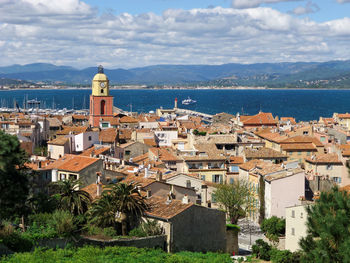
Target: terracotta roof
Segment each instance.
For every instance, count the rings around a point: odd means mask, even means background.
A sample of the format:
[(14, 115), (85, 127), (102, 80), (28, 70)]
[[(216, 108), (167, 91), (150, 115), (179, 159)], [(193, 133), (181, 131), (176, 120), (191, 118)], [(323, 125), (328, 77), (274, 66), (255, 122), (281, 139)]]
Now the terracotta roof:
[(72, 115), (72, 118), (76, 120), (88, 120), (89, 118), (89, 116), (85, 115)]
[(146, 211), (146, 215), (167, 220), (172, 218), (194, 205), (194, 204), (190, 202), (187, 204), (183, 204), (182, 201), (173, 199), (171, 202), (167, 202), (166, 198), (159, 197), (157, 196), (153, 196), (146, 200), (150, 208)]
[(197, 155), (193, 156), (183, 156), (183, 159), (187, 161), (192, 161), (211, 160), (215, 160), (222, 161), (226, 160), (226, 157), (222, 155), (224, 153), (221, 151), (217, 150), (217, 149), (214, 143), (210, 144), (209, 143), (205, 144), (201, 143), (203, 144), (195, 144), (194, 147), (198, 150)]
[(315, 146), (320, 147), (324, 146), (316, 137), (310, 136), (293, 136), (295, 137), (291, 137), (280, 142), (284, 144), (295, 143), (313, 143)]
[[(98, 184), (94, 183), (92, 184), (91, 184), (81, 189), (81, 190), (85, 191), (89, 194), (92, 199), (93, 200), (97, 198), (98, 197), (97, 194), (97, 185)], [(102, 191), (103, 191), (105, 187), (106, 189), (106, 186), (104, 185), (102, 185)]]
[(292, 125), (295, 125), (296, 123), (295, 118), (291, 117), (281, 117), (281, 119), (279, 120), (284, 121), (290, 121)]
[(161, 161), (179, 161), (175, 154), (173, 154), (169, 148), (150, 148), (149, 151), (150, 151), (154, 154), (152, 155), (158, 156)]
[(120, 118), (120, 123), (137, 123), (140, 121), (132, 117), (128, 116), (123, 116), (125, 117)]
[(273, 158), (286, 158), (287, 156), (283, 154), (282, 153), (269, 148), (264, 147), (260, 147), (262, 148), (256, 149), (247, 148), (244, 150), (245, 156), (245, 157), (250, 159), (252, 158), (259, 159), (263, 159), (268, 158), (266, 159)]
[(117, 137), (117, 130), (113, 128), (108, 128), (110, 129), (104, 129), (100, 131), (99, 137), (99, 141), (101, 142), (114, 143), (116, 141)]
[(93, 155), (98, 156), (101, 154), (108, 152), (110, 149), (111, 148), (107, 146), (103, 147), (102, 147), (93, 146), (88, 149), (84, 151), (79, 155), (82, 156), (90, 156), (93, 152)]
[(287, 139), (288, 137), (285, 135), (281, 135), (278, 133), (270, 133), (264, 132), (262, 133), (257, 133), (258, 136), (269, 141), (271, 141), (277, 143), (278, 143)]
[(148, 145), (152, 147), (156, 147), (157, 145), (157, 144), (154, 138), (150, 138), (152, 139), (143, 139), (144, 143), (144, 144)]
[(314, 157), (310, 157), (305, 159), (307, 162), (317, 164), (338, 164), (342, 165), (342, 163), (339, 159), (337, 154), (335, 153), (331, 153), (327, 154), (323, 154), (317, 155)]
[(132, 131), (131, 129), (119, 129), (120, 135), (119, 133), (119, 138), (122, 139), (129, 140), (131, 139)]
[(264, 177), (265, 180), (270, 182), (276, 180), (281, 179), (295, 175), (304, 172), (302, 171), (305, 171), (300, 168), (296, 168), (296, 169), (285, 170), (281, 172), (270, 175)]
[(55, 139), (47, 142), (47, 144), (57, 145), (62, 146), (66, 144), (69, 139), (70, 138), (63, 137), (59, 137)]
[(296, 151), (300, 150), (313, 151), (317, 151), (317, 148), (313, 145), (315, 144), (309, 143), (292, 143), (290, 144), (281, 144), (281, 146), (282, 150), (287, 151)]
[(132, 159), (133, 163), (142, 163), (142, 161), (144, 161), (148, 160), (148, 153), (145, 153), (145, 154), (138, 156), (137, 156)]
[(80, 156), (67, 154), (61, 158), (47, 166), (46, 169), (55, 169), (74, 172), (79, 172), (89, 166), (100, 160), (99, 158), (95, 158), (84, 156)]
[(345, 186), (344, 186), (338, 189), (341, 191), (345, 191), (349, 193), (350, 191), (350, 184)]
[(240, 165), (239, 164), (239, 168), (245, 170), (245, 171), (249, 171), (255, 168), (258, 164), (263, 162), (262, 160), (254, 159), (252, 160), (251, 160), (247, 162)]
[(52, 127), (59, 127), (63, 124), (62, 123), (59, 119), (55, 118), (47, 118), (47, 119), (49, 122), (49, 126)]
[(243, 164), (244, 162), (243, 157), (237, 156), (230, 156), (230, 164)]
[(145, 187), (157, 181), (154, 179), (142, 177), (143, 176), (128, 175), (125, 179), (120, 182), (125, 183), (136, 183), (140, 185), (141, 187)]
[(344, 113), (346, 114), (338, 114), (338, 118), (346, 119), (350, 119), (350, 114), (348, 113)]
[(247, 118), (246, 120), (242, 120), (241, 116), (240, 118), (244, 125), (257, 125), (261, 126), (266, 125), (277, 125), (277, 123), (275, 119), (273, 117), (271, 113), (265, 113), (261, 112), (256, 115), (250, 117), (252, 118)]
[(79, 134), (85, 132), (86, 132), (88, 127), (82, 126), (63, 126), (63, 130), (59, 131), (57, 131), (57, 135), (69, 135), (70, 133), (75, 134)]
[(103, 121), (107, 121), (111, 124), (109, 125), (116, 126), (120, 124), (119, 119), (120, 118), (110, 117), (103, 117), (102, 119)]

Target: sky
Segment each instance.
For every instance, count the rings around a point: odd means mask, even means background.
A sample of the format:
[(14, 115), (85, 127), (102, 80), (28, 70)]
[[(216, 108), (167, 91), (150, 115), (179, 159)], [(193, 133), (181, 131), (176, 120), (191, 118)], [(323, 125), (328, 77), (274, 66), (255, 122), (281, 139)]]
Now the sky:
[(343, 60), (350, 59), (350, 0), (83, 0), (0, 0), (0, 66), (35, 63), (40, 62), (84, 68), (101, 64), (108, 68), (131, 68), (162, 64), (200, 64), (251, 63)]

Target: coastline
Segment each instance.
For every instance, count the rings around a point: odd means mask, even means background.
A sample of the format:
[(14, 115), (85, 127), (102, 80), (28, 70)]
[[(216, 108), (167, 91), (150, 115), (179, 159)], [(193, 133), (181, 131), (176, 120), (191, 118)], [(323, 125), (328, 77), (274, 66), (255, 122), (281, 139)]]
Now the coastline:
[[(350, 86), (349, 88), (299, 88), (296, 87), (292, 88), (281, 88), (259, 87), (154, 87), (150, 88), (145, 86), (111, 86), (109, 90), (350, 90)], [(45, 87), (39, 87), (37, 88), (20, 88), (4, 89), (0, 89), (0, 91), (21, 91), (42, 90), (88, 90), (92, 87), (51, 87), (53, 88)]]

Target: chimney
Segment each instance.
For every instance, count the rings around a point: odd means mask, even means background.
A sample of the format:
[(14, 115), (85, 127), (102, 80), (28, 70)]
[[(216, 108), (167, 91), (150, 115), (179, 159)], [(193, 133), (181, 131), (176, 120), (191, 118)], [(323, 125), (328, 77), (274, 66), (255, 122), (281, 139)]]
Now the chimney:
[(150, 177), (149, 176), (148, 168), (145, 168), (144, 171), (144, 177), (146, 178)]
[(207, 198), (208, 200), (207, 195), (207, 190), (208, 186), (203, 184), (201, 187), (202, 189), (202, 204), (203, 206), (207, 206)]
[(146, 192), (147, 194), (147, 198), (150, 198), (152, 194), (151, 195), (151, 190), (147, 190)]
[(101, 172), (96, 172), (97, 179), (96, 184), (102, 183), (101, 182)]
[(156, 176), (156, 181), (162, 181), (162, 171), (161, 173), (158, 169)]
[(101, 181), (100, 183), (99, 181), (97, 184), (97, 190), (96, 194), (97, 196), (101, 196), (103, 190), (102, 185)]
[(171, 194), (168, 194), (167, 197), (166, 204), (170, 204), (172, 201), (172, 199)]
[(186, 193), (182, 199), (182, 204), (188, 204), (189, 202), (189, 200), (187, 195)]
[(38, 168), (41, 168), (42, 166), (41, 161), (39, 161), (38, 164)]
[(137, 189), (140, 194), (141, 194), (141, 185), (137, 185)]

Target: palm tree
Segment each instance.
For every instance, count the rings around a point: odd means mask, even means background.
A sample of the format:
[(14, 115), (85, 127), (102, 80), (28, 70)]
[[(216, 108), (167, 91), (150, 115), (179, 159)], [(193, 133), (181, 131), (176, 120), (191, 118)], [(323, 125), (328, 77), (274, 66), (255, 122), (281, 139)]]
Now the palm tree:
[(127, 184), (125, 183), (120, 183), (113, 185), (106, 193), (110, 194), (116, 209), (115, 220), (122, 224), (122, 235), (127, 235), (127, 227), (129, 220), (133, 218), (142, 216), (144, 212), (148, 207), (145, 201), (145, 197), (141, 196), (137, 188), (137, 185), (132, 183)]
[(112, 195), (108, 194), (105, 190), (100, 198), (94, 202), (93, 202), (90, 210), (89, 211), (90, 223), (98, 225), (96, 226), (104, 227), (115, 226), (116, 220), (116, 212), (117, 212), (115, 204)]
[(79, 189), (80, 184), (79, 180), (70, 179), (66, 180), (59, 181), (53, 184), (57, 187), (59, 199), (59, 205), (61, 209), (67, 210), (71, 212), (72, 214), (77, 215), (83, 214), (87, 211), (89, 206), (91, 203), (91, 198), (88, 192)]

